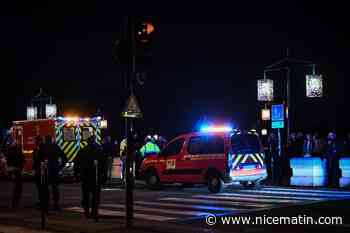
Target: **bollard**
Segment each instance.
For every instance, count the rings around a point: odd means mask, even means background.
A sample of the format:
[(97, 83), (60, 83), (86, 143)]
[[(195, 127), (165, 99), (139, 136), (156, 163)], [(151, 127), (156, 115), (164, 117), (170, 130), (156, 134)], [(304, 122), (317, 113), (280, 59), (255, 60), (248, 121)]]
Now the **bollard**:
[(95, 207), (96, 208), (94, 208), (96, 212), (95, 215), (95, 221), (98, 222), (98, 200), (99, 188), (98, 171), (98, 161), (96, 160), (94, 160), (95, 172), (95, 203), (93, 203)]

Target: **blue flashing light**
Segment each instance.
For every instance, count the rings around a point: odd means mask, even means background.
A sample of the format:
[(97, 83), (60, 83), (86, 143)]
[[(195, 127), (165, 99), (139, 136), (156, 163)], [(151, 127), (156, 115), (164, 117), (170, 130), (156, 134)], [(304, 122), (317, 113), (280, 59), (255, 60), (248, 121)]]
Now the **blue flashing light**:
[(202, 126), (200, 129), (201, 132), (229, 132), (233, 131), (232, 127), (230, 126)]

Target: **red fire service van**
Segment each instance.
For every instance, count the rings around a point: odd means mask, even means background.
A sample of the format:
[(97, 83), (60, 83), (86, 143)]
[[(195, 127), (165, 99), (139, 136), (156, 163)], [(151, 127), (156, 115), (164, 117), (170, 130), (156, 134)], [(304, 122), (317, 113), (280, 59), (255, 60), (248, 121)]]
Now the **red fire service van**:
[(263, 150), (259, 137), (255, 130), (251, 131), (244, 131), (234, 130), (230, 127), (225, 126), (223, 127), (202, 127), (200, 131), (179, 136), (170, 141), (162, 151), (157, 155), (150, 155), (143, 159), (140, 169), (140, 173), (150, 188), (157, 188), (160, 184), (165, 183), (202, 184), (207, 184), (210, 192), (216, 193), (221, 191), (225, 185), (237, 182), (247, 188), (252, 187), (262, 180), (266, 178), (267, 174), (264, 160), (265, 156)]

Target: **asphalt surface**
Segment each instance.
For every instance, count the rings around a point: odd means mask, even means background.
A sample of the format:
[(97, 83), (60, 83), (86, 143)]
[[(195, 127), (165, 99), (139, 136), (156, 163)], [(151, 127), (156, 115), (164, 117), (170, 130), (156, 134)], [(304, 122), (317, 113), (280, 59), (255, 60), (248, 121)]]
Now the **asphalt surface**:
[[(165, 186), (160, 190), (148, 190), (143, 184), (138, 182), (134, 192), (134, 224), (140, 232), (275, 232), (293, 232), (297, 231), (304, 232), (350, 232), (350, 191), (344, 190), (337, 190), (308, 188), (262, 186), (254, 189), (245, 190), (240, 186), (233, 186), (226, 188), (221, 194), (211, 194), (204, 185), (187, 188), (180, 185)], [(122, 231), (125, 220), (125, 191), (116, 182), (105, 186), (102, 191), (100, 210), (100, 220), (96, 223), (90, 220), (88, 225), (82, 215), (80, 191), (80, 185), (65, 183), (60, 186), (61, 192), (61, 212), (50, 211), (47, 225), (52, 232), (103, 232), (113, 232), (116, 228)], [(4, 225), (20, 227), (19, 221), (23, 221), (23, 225), (31, 229), (37, 229), (40, 225), (40, 211), (36, 209), (37, 195), (34, 183), (28, 182), (24, 183), (23, 195), (19, 208), (14, 210), (10, 208), (12, 183), (3, 181), (0, 184), (0, 232), (3, 232)], [(298, 222), (268, 224), (272, 217), (299, 217), (312, 217), (317, 221), (318, 217), (341, 217), (341, 224), (307, 224)], [(237, 222), (224, 225), (222, 216), (236, 217), (238, 216), (250, 218), (248, 223)], [(255, 216), (260, 217), (261, 223), (255, 220)], [(207, 216), (212, 216), (208, 221)]]

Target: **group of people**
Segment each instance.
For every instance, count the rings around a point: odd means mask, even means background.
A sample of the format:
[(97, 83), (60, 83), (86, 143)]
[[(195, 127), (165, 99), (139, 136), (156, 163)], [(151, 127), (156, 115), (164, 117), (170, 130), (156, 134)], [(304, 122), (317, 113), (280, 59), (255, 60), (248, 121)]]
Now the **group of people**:
[[(136, 177), (138, 177), (138, 172), (144, 158), (152, 154), (158, 154), (165, 145), (168, 142), (162, 136), (154, 135), (153, 136), (149, 135), (146, 136), (143, 142), (139, 140), (138, 134), (134, 134), (132, 138), (133, 140), (132, 156), (134, 167), (133, 165), (134, 175)], [(127, 151), (126, 152), (127, 145), (127, 141), (125, 138), (120, 144), (120, 156), (122, 163), (122, 177), (123, 185), (125, 185), (125, 170), (126, 166), (125, 166)]]
[(336, 132), (331, 132), (324, 138), (317, 133), (313, 134), (309, 133), (304, 136), (304, 134), (300, 132), (296, 133), (291, 133), (289, 136), (285, 147), (279, 148), (276, 134), (271, 133), (268, 138), (267, 161), (267, 168), (270, 180), (275, 184), (287, 183), (287, 180), (291, 177), (290, 167), (290, 159), (294, 157), (320, 157), (321, 159), (326, 161), (327, 172), (328, 176), (328, 186), (333, 187), (338, 187), (340, 174), (339, 167), (339, 159), (343, 156), (350, 156), (350, 134), (343, 140), (337, 137)]
[[(87, 145), (79, 151), (74, 162), (74, 176), (77, 181), (81, 182), (82, 194), (82, 205), (84, 209), (86, 217), (98, 216), (98, 206), (100, 197), (101, 187), (107, 180), (109, 168), (108, 167), (109, 162), (114, 155), (114, 146), (111, 142), (110, 137), (105, 137), (104, 142), (102, 146), (97, 144), (94, 135), (87, 140)], [(52, 191), (53, 207), (55, 211), (60, 210), (60, 198), (59, 185), (60, 173), (67, 163), (67, 159), (60, 147), (56, 144), (51, 136), (47, 134), (44, 138), (40, 136), (35, 137), (35, 147), (33, 151), (33, 169), (35, 185), (38, 191), (38, 207), (47, 214), (49, 214), (50, 194), (49, 188), (51, 187)], [(12, 207), (15, 208), (18, 206), (22, 193), (22, 173), (25, 162), (25, 158), (23, 154), (21, 145), (16, 143), (13, 138), (11, 142), (0, 154), (0, 175), (10, 177), (14, 184), (13, 192)]]
[(323, 157), (327, 152), (328, 146), (330, 142), (335, 143), (338, 148), (338, 151), (344, 154), (350, 154), (350, 132), (344, 140), (339, 139), (335, 132), (330, 132), (325, 138), (320, 136), (317, 132), (313, 134), (309, 133), (304, 136), (304, 134), (300, 132), (296, 133), (291, 133), (288, 138), (287, 149), (288, 154), (296, 156), (314, 156)]

